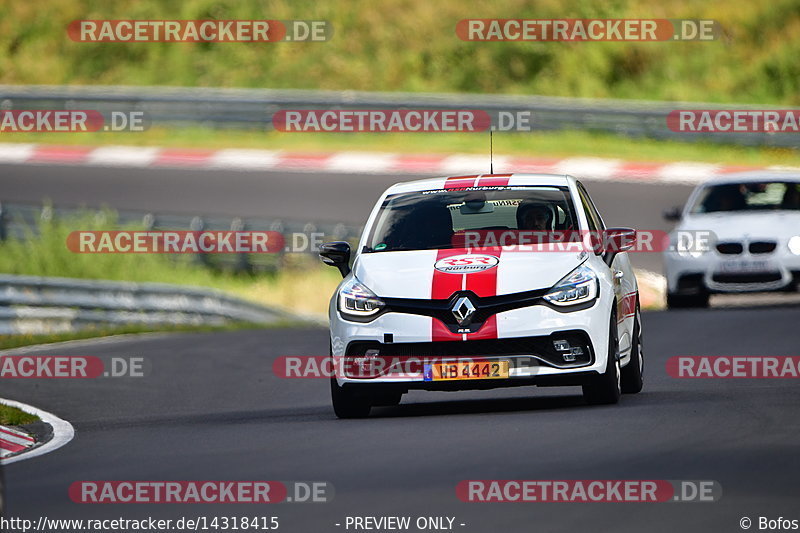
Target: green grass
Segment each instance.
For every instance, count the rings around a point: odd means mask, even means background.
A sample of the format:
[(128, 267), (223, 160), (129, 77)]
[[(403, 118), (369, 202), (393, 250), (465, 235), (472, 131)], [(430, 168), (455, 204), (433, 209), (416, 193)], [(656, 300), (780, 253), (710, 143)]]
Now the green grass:
[(22, 240), (10, 239), (0, 242), (0, 272), (11, 274), (141, 282), (157, 282), (214, 288), (260, 304), (276, 306), (294, 312), (324, 317), (330, 297), (341, 278), (336, 270), (323, 265), (313, 257), (300, 254), (288, 254), (281, 259), (281, 268), (274, 273), (240, 274), (206, 267), (196, 262), (190, 254), (175, 257), (165, 254), (78, 254), (67, 250), (66, 241), (69, 232), (77, 230), (89, 230), (141, 229), (133, 227), (119, 227), (114, 211), (107, 210), (99, 213), (87, 211), (71, 217), (38, 222), (37, 231), (29, 230), (29, 237)]
[(30, 334), (0, 335), (0, 350), (4, 350), (33, 345), (54, 343), (117, 335), (134, 334), (154, 332), (200, 332), (233, 331), (252, 329), (283, 328), (294, 327), (297, 323), (286, 321), (268, 324), (233, 323), (219, 326), (203, 325), (140, 325), (132, 324), (127, 326), (91, 328), (73, 332), (46, 334)]
[(1, 404), (0, 405), (0, 425), (13, 426), (17, 426), (29, 424), (39, 421), (39, 417), (24, 412), (17, 408)]
[[(455, 133), (451, 134), (419, 133), (393, 134), (362, 133), (356, 134), (296, 133), (190, 128), (174, 129), (154, 128), (148, 131), (132, 134), (92, 133), (68, 135), (53, 133), (17, 133), (4, 137), (9, 142), (73, 145), (118, 145), (172, 147), (215, 150), (229, 148), (306, 151), (311, 152), (346, 151), (374, 151), (427, 154), (431, 153), (448, 154), (457, 153), (488, 154), (488, 137), (484, 134)], [(762, 166), (775, 165), (800, 166), (800, 153), (794, 148), (748, 147), (710, 143), (689, 143), (636, 138), (627, 138), (605, 133), (566, 131), (554, 132), (514, 133), (494, 135), (494, 149), (496, 154), (526, 157), (567, 157), (571, 156), (619, 158), (634, 161), (694, 161), (727, 164)]]
[[(744, 0), (690, 0), (587, 2), (580, 0), (504, 0), (468, 2), (457, 0), (407, 0), (331, 2), (308, 0), (184, 0), (178, 3), (161, 0), (62, 0), (45, 10), (36, 2), (0, 1), (0, 84), (111, 84), (409, 91), (440, 91), (722, 102), (761, 103), (792, 105), (800, 104), (800, 38), (800, 4), (794, 0), (755, 2)], [(722, 39), (710, 42), (598, 42), (576, 43), (536, 42), (464, 42), (455, 35), (456, 22), (465, 18), (708, 18), (718, 20), (723, 29)], [(66, 25), (78, 19), (327, 19), (335, 28), (332, 40), (320, 43), (82, 43), (69, 40)]]

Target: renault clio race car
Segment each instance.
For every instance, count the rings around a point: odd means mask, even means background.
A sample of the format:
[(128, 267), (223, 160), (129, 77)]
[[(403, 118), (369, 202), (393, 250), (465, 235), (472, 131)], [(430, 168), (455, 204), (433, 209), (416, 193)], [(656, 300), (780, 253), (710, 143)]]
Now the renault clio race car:
[(643, 351), (637, 282), (626, 251), (632, 247), (636, 231), (626, 228), (607, 229), (584, 186), (572, 176), (509, 174), (427, 179), (393, 185), (381, 196), (370, 215), (353, 258), (348, 242), (328, 242), (319, 249), (322, 261), (339, 269), (344, 277), (330, 303), (330, 348), (336, 375), (331, 380), (332, 407), (339, 418), (365, 417), (373, 406), (398, 405), (403, 394), (414, 389), (448, 391), (528, 385), (551, 386), (582, 386), (585, 399), (592, 404), (616, 404), (622, 393), (636, 393), (642, 389)]
[(800, 175), (793, 173), (771, 172), (748, 172), (729, 175), (703, 183), (693, 191), (682, 211), (675, 209), (664, 214), (666, 219), (680, 221), (671, 236), (672, 245), (663, 256), (668, 287), (667, 302), (669, 308), (708, 306), (710, 294), (782, 291), (796, 291), (800, 285)]

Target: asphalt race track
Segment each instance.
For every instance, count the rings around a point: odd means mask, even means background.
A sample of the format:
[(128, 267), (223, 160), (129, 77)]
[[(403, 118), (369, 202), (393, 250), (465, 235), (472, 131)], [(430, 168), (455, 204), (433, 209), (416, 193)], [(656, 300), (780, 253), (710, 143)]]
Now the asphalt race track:
[[(795, 416), (800, 394), (795, 380), (678, 380), (665, 375), (665, 361), (672, 355), (797, 355), (800, 308), (792, 306), (645, 313), (646, 385), (641, 395), (625, 396), (619, 406), (591, 407), (584, 404), (578, 388), (545, 389), (531, 388), (465, 393), (412, 393), (399, 407), (375, 409), (369, 420), (336, 421), (329, 405), (327, 381), (316, 379), (282, 379), (272, 375), (271, 364), (276, 356), (324, 354), (328, 345), (324, 329), (191, 334), (162, 334), (58, 348), (38, 348), (24, 353), (71, 355), (144, 356), (153, 364), (149, 377), (120, 379), (5, 381), (3, 394), (56, 413), (74, 424), (77, 438), (59, 451), (6, 467), (9, 515), (37, 519), (43, 512), (50, 518), (115, 518), (244, 515), (279, 516), (282, 531), (336, 531), (347, 515), (455, 515), (458, 531), (579, 531), (590, 525), (595, 531), (738, 531), (741, 516), (791, 517), (797, 510), (800, 420)], [(332, 503), (264, 505), (78, 505), (68, 499), (67, 488), (77, 480), (329, 480), (337, 492)], [(723, 486), (722, 500), (712, 503), (464, 503), (456, 499), (455, 485), (463, 479), (627, 479), (716, 480)]]
[[(40, 204), (45, 197), (58, 206), (108, 206), (116, 209), (168, 213), (281, 218), (363, 224), (380, 193), (393, 183), (427, 176), (363, 175), (293, 172), (255, 172), (208, 170), (111, 168), (37, 165), (0, 165), (0, 202)], [(662, 210), (685, 203), (692, 189), (690, 185), (592, 181), (587, 180), (586, 185), (608, 226), (625, 226), (645, 230), (669, 230), (672, 226), (661, 218)], [(655, 272), (661, 272), (661, 254), (641, 253), (633, 256), (634, 265)]]
[[(411, 393), (398, 408), (376, 408), (368, 420), (336, 421), (330, 406), (326, 379), (283, 380), (272, 373), (272, 360), (283, 355), (326, 355), (328, 342), (325, 329), (295, 329), (186, 334), (159, 334), (88, 341), (67, 346), (28, 348), (6, 353), (147, 358), (152, 371), (146, 377), (84, 380), (3, 380), (2, 396), (29, 403), (72, 422), (77, 438), (56, 452), (6, 466), (8, 516), (27, 518), (170, 518), (206, 516), (278, 516), (283, 532), (343, 531), (346, 516), (453, 516), (459, 532), (653, 531), (740, 532), (739, 518), (760, 516), (797, 518), (800, 460), (798, 453), (800, 390), (793, 379), (678, 380), (665, 374), (666, 359), (678, 355), (800, 355), (800, 306), (787, 302), (761, 306), (644, 313), (646, 390), (611, 407), (588, 407), (577, 388), (531, 388), (462, 393)], [(170, 170), (150, 170), (0, 165), (0, 201), (37, 203), (47, 196), (57, 205), (106, 205), (121, 209), (362, 222), (378, 193), (398, 177)], [(262, 480), (331, 482), (337, 494), (331, 503), (262, 505), (80, 505), (68, 499), (68, 486), (79, 480)], [(722, 500), (711, 503), (465, 503), (456, 499), (455, 484), (466, 479), (633, 479), (714, 480), (722, 485)], [(609, 225), (628, 225), (644, 229), (669, 229), (660, 219), (661, 209), (684, 202), (690, 186), (587, 182)], [(639, 254), (634, 264), (659, 271), (659, 254)]]

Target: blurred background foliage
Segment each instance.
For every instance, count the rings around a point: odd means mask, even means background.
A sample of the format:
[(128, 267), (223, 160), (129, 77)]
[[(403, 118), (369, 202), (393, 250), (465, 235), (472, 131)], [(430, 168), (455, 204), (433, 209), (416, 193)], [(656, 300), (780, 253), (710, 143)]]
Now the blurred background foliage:
[[(412, 0), (331, 2), (311, 0), (193, 0), (173, 1), (143, 0), (68, 0), (38, 1), (0, 0), (0, 84), (104, 84), (398, 91), (469, 92), (799, 105), (800, 99), (800, 3), (796, 0), (747, 1), (743, 0), (665, 0), (661, 1), (613, 0), (592, 3), (581, 0), (507, 0), (468, 2), (457, 0)], [(455, 25), (462, 18), (708, 18), (718, 20), (723, 29), (722, 39), (711, 42), (624, 43), (620, 42), (556, 43), (514, 42), (501, 43), (463, 42), (455, 34)], [(76, 43), (67, 38), (66, 25), (78, 19), (327, 19), (334, 25), (333, 39), (322, 43)]]

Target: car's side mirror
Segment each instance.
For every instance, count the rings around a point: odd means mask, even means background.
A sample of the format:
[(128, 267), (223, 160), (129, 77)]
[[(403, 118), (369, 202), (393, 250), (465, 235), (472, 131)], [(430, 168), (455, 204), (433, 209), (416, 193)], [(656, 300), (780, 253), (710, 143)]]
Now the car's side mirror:
[(678, 207), (673, 207), (664, 211), (663, 212), (663, 218), (668, 221), (672, 221), (675, 222), (681, 220), (681, 209)]
[(628, 251), (634, 248), (636, 241), (636, 230), (629, 228), (609, 228), (605, 230), (603, 240), (603, 259), (610, 266), (615, 256), (619, 253)]
[(634, 246), (636, 242), (636, 230), (629, 228), (608, 228), (605, 233), (605, 251), (615, 253), (623, 252), (631, 250)]
[(336, 241), (322, 244), (319, 250), (319, 255), (322, 262), (328, 265), (337, 267), (344, 278), (350, 272), (350, 268), (349, 264), (351, 252), (350, 243), (343, 241)]

